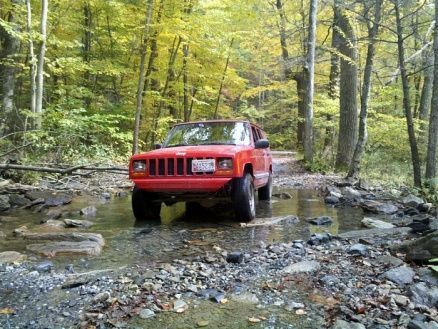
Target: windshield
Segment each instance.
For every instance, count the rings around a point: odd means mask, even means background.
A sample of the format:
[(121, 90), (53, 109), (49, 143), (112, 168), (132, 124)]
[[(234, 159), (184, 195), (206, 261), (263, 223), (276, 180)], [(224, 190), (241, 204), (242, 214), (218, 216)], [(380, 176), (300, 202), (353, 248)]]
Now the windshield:
[(250, 131), (248, 123), (240, 122), (208, 122), (204, 123), (201, 122), (197, 123), (193, 123), (178, 125), (171, 130), (162, 147), (170, 147), (196, 145), (250, 145)]

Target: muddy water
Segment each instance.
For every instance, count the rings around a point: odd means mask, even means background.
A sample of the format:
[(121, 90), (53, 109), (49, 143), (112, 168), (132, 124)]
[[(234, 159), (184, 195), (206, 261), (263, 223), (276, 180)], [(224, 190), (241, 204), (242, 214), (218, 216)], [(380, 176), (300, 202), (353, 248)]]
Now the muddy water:
[[(286, 190), (293, 198), (285, 200), (275, 199), (270, 202), (259, 202), (257, 206), (257, 217), (260, 219), (291, 215), (299, 217), (300, 221), (296, 223), (285, 222), (270, 226), (251, 227), (243, 228), (233, 218), (229, 205), (218, 206), (189, 216), (184, 215), (185, 205), (181, 203), (170, 207), (162, 207), (162, 223), (136, 222), (131, 212), (130, 197), (117, 198), (107, 203), (94, 200), (92, 203), (98, 207), (96, 217), (88, 218), (96, 224), (88, 231), (102, 234), (107, 242), (101, 255), (97, 257), (73, 256), (58, 257), (52, 261), (58, 266), (73, 264), (77, 270), (112, 268), (132, 264), (146, 264), (199, 255), (218, 247), (228, 251), (237, 250), (246, 251), (257, 247), (261, 241), (267, 244), (275, 242), (287, 242), (298, 239), (307, 240), (312, 233), (325, 231), (334, 234), (359, 228), (363, 215), (361, 209), (349, 208), (334, 208), (326, 206), (315, 190)], [(11, 237), (12, 230), (24, 224), (30, 229), (37, 228), (44, 215), (32, 213), (28, 211), (16, 211), (10, 217), (4, 216), (0, 219), (0, 230), (7, 234), (7, 238), (0, 241), (0, 251), (8, 250), (25, 251), (25, 241)], [(324, 215), (333, 217), (334, 221), (330, 226), (318, 227), (310, 225), (306, 222), (306, 218)], [(70, 218), (82, 218), (75, 212), (82, 207), (90, 205), (90, 200), (78, 198), (64, 209), (72, 211)]]

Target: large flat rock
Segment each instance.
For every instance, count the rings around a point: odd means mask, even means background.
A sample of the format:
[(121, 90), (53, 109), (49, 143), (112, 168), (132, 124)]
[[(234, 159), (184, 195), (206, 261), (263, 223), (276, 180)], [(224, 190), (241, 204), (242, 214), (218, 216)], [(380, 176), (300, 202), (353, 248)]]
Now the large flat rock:
[(41, 232), (43, 233), (25, 233), (23, 236), (24, 239), (34, 241), (55, 241), (60, 242), (58, 241), (69, 242), (79, 242), (88, 241), (96, 243), (101, 246), (104, 246), (105, 241), (101, 234), (91, 233), (66, 232), (55, 232), (47, 233)]
[(70, 255), (74, 254), (87, 255), (95, 256), (101, 254), (102, 246), (98, 242), (92, 241), (81, 241), (77, 242), (63, 241), (56, 241), (43, 244), (31, 244), (27, 246), (27, 249), (31, 251), (36, 253), (41, 254), (47, 257), (53, 257), (59, 255)]
[(5, 252), (0, 252), (0, 264), (4, 264), (19, 263), (24, 261), (25, 259), (26, 261), (27, 256), (18, 252), (14, 251), (3, 251)]
[(360, 230), (356, 230), (342, 233), (337, 235), (340, 239), (352, 239), (365, 238), (386, 237), (399, 235), (400, 236), (408, 235), (411, 229), (408, 227), (397, 227), (395, 228), (391, 228), (383, 229), (379, 228)]

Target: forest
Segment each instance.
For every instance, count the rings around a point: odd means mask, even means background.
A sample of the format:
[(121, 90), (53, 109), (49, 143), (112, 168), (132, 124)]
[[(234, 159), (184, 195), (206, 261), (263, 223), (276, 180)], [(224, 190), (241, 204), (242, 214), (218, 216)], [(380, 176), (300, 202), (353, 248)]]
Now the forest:
[[(428, 188), (435, 186), (438, 125), (438, 83), (433, 77), (438, 75), (438, 38), (435, 5), (431, 0), (241, 0), (0, 0), (0, 155), (2, 163), (37, 164), (127, 163), (130, 154), (148, 150), (163, 139), (172, 124), (183, 121), (222, 118), (245, 118), (260, 124), (269, 134), (272, 150), (298, 150), (310, 170), (323, 172), (340, 171), (351, 177), (363, 177), (392, 184), (405, 184)], [(23, 181), (32, 181), (33, 173), (20, 174)]]

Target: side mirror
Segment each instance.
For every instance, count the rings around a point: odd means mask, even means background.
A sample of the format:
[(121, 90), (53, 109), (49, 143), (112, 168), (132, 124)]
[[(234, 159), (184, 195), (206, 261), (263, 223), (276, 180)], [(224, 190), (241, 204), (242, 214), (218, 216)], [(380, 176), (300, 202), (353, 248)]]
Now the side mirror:
[(157, 143), (157, 144), (154, 145), (154, 149), (161, 149), (162, 148), (162, 144)]
[(266, 139), (259, 139), (259, 140), (255, 142), (255, 148), (258, 149), (264, 149), (269, 148), (270, 145), (268, 140)]

